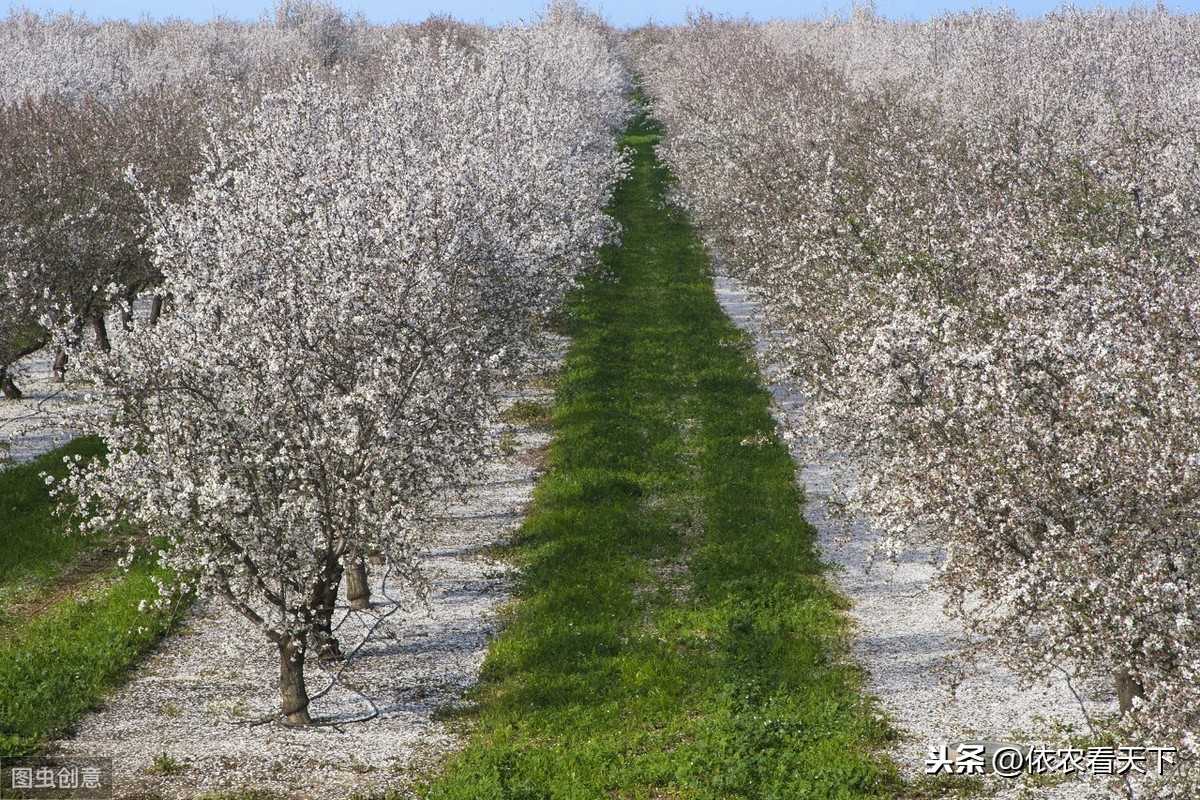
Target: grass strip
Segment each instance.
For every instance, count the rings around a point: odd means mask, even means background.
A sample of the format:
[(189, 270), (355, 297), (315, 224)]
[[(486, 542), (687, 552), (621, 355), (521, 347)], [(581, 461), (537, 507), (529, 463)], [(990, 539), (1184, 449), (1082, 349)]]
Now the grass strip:
[(79, 714), (98, 706), (108, 691), (120, 684), (134, 660), (168, 630), (172, 617), (171, 608), (139, 610), (140, 603), (159, 597), (154, 578), (167, 579), (167, 573), (154, 566), (148, 553), (126, 571), (119, 569), (108, 538), (67, 535), (42, 473), (65, 475), (64, 457), (92, 458), (103, 453), (98, 438), (79, 439), (32, 462), (0, 471), (0, 597), (7, 599), (0, 611), (36, 601), (37, 613), (0, 617), (0, 757), (33, 755), (44, 751), (53, 740), (66, 734)]
[(497, 798), (891, 798), (900, 793), (894, 770), (874, 754), (891, 733), (859, 691), (861, 676), (848, 662), (845, 601), (827, 586), (809, 527), (800, 516), (794, 464), (779, 438), (746, 338), (721, 311), (713, 293), (706, 254), (683, 213), (664, 203), (669, 177), (652, 155), (659, 131), (643, 116), (623, 139), (633, 151), (633, 173), (618, 189), (610, 211), (624, 229), (623, 243), (602, 253), (604, 269), (575, 296), (569, 314), (573, 341), (557, 391), (548, 468), (511, 554), (522, 571), (504, 632), (493, 645), (464, 724), (473, 730), (469, 743), (425, 794), (435, 800)]
[(28, 463), (0, 469), (0, 627), (4, 624), (5, 609), (14, 602), (28, 602), (56, 584), (87, 552), (105, 544), (98, 536), (64, 535), (64, 522), (53, 514), (54, 505), (44, 475), (49, 474), (61, 479), (68, 473), (64, 458), (88, 460), (102, 453), (103, 445), (98, 437), (81, 437)]

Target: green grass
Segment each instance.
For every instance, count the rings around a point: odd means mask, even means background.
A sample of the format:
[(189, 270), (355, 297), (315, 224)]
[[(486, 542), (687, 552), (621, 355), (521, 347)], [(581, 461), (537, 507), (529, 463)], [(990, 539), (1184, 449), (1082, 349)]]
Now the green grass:
[(67, 536), (41, 472), (65, 475), (63, 456), (90, 458), (103, 452), (98, 438), (80, 439), (31, 463), (0, 471), (0, 610), (36, 605), (36, 612), (0, 616), (0, 756), (34, 755), (45, 750), (53, 740), (66, 734), (79, 714), (98, 706), (108, 691), (120, 683), (136, 658), (167, 631), (171, 621), (170, 610), (138, 611), (140, 602), (159, 597), (154, 580), (170, 577), (142, 557), (126, 572), (117, 569), (108, 538)]
[(177, 776), (186, 773), (188, 768), (184, 763), (170, 754), (166, 751), (161, 751), (154, 759), (151, 766), (147, 771), (151, 774), (165, 776)]
[(0, 470), (0, 627), (5, 623), (5, 609), (14, 602), (30, 602), (49, 589), (88, 551), (104, 544), (103, 538), (65, 535), (65, 522), (52, 514), (53, 504), (43, 473), (62, 478), (68, 473), (63, 458), (90, 459), (100, 454), (103, 446), (97, 436), (78, 439), (31, 462)]
[(494, 643), (463, 725), (473, 731), (468, 746), (425, 793), (436, 800), (498, 798), (891, 798), (902, 792), (892, 766), (875, 754), (891, 733), (860, 693), (861, 674), (848, 664), (845, 601), (829, 588), (813, 546), (813, 531), (800, 517), (794, 465), (777, 435), (747, 341), (722, 312), (713, 295), (706, 255), (683, 214), (663, 204), (668, 177), (652, 157), (658, 131), (643, 117), (624, 139), (634, 151), (634, 173), (618, 190), (611, 211), (624, 229), (622, 246), (603, 252), (604, 274), (589, 279), (570, 307), (568, 325), (574, 340), (557, 389), (548, 469), (511, 555), (522, 569), (503, 635)]
[(501, 414), (502, 421), (512, 424), (529, 426), (538, 429), (549, 427), (550, 421), (550, 409), (548, 405), (540, 402), (525, 400), (519, 400)]
[(148, 562), (139, 562), (126, 573), (113, 570), (84, 590), (56, 602), (53, 606), (12, 630), (0, 643), (0, 756), (32, 755), (41, 752), (55, 739), (66, 735), (75, 719), (84, 712), (97, 707), (108, 692), (120, 684), (137, 657), (167, 632), (173, 619), (170, 611), (153, 608), (139, 612), (139, 603), (159, 596), (153, 578), (169, 577)]

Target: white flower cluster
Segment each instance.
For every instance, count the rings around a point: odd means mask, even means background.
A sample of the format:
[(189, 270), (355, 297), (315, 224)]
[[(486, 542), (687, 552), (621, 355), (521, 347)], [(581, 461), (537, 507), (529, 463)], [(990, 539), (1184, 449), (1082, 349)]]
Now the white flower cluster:
[(87, 324), (94, 327), (102, 347), (107, 340), (105, 316), (113, 306), (125, 306), (160, 279), (145, 250), (148, 211), (130, 177), (164, 196), (185, 196), (198, 161), (201, 128), (199, 96), (189, 92), (158, 89), (107, 103), (94, 96), (76, 99), (54, 94), (0, 105), (0, 193), (6, 200), (0, 208), (0, 330), (0, 374), (17, 359), (45, 345), (49, 332), (39, 324), (42, 315), (80, 330)]
[(41, 319), (74, 329), (75, 339), (90, 325), (101, 348), (107, 346), (107, 318), (120, 311), (128, 323), (132, 301), (162, 280), (145, 247), (150, 218), (139, 192), (180, 200), (188, 193), (206, 129), (220, 130), (272, 86), (278, 86), (300, 67), (366, 72), (379, 66), (388, 38), (386, 31), (347, 21), (336, 8), (325, 3), (287, 0), (276, 9), (275, 20), (246, 24), (217, 21), (204, 25), (187, 22), (92, 22), (71, 15), (43, 16), (16, 10), (0, 21), (0, 197), (0, 331), (0, 390), (9, 399), (21, 396), (8, 367), (46, 344), (49, 334)]
[(375, 57), (388, 38), (386, 31), (346, 17), (336, 6), (323, 0), (280, 0), (273, 13), (257, 22), (241, 23), (219, 18), (203, 23), (176, 19), (163, 22), (112, 20), (96, 22), (68, 13), (41, 15), (28, 10), (13, 10), (0, 21), (0, 102), (16, 102), (49, 94), (75, 99), (94, 98), (110, 104), (123, 97), (160, 88), (224, 83), (233, 80), (257, 80), (273, 71), (290, 69), (299, 62), (310, 67), (359, 62)]
[(158, 205), (151, 243), (167, 306), (158, 324), (113, 330), (111, 351), (80, 351), (80, 371), (108, 391), (98, 425), (110, 448), (107, 463), (77, 472), (66, 485), (80, 498), (89, 526), (129, 522), (170, 543), (159, 556), (203, 592), (222, 595), (278, 644), (294, 693), (284, 690), (283, 713), (292, 722), (308, 721), (300, 668), (330, 591), (351, 559), (372, 552), (412, 575), (417, 524), (475, 476), (503, 370), (519, 362), (539, 319), (557, 308), (579, 272), (615, 231), (603, 211), (622, 166), (613, 135), (628, 114), (626, 87), (605, 30), (575, 9), (558, 7), (539, 25), (495, 31), (467, 48), (431, 39), (393, 42), (386, 71), (363, 82), (335, 72), (301, 76), (211, 139), (187, 201)]
[[(48, 316), (50, 326), (73, 328), (77, 340), (90, 326), (100, 347), (107, 346), (107, 327), (117, 314), (128, 325), (134, 301), (153, 291), (162, 278), (148, 255), (145, 238), (151, 224), (148, 206), (138, 194), (181, 202), (190, 190), (190, 176), (201, 166), (199, 147), (206, 136), (233, 123), (269, 91), (283, 89), (298, 72), (337, 73), (369, 87), (393, 62), (393, 45), (434, 34), (465, 46), (482, 41), (487, 30), (441, 18), (416, 26), (378, 27), (348, 17), (325, 0), (281, 0), (271, 17), (247, 24), (218, 19), (202, 25), (186, 21), (94, 22), (71, 15), (44, 16), (16, 10), (0, 21), (0, 197), (0, 311), (0, 392), (10, 399), (22, 395), (9, 367), (46, 344), (50, 332), (39, 321)], [(59, 354), (54, 369), (61, 375), (66, 363)]]
[(813, 457), (832, 461), (843, 472), (846, 504), (887, 532), (886, 548), (930, 543), (945, 553), (940, 577), (969, 633), (1032, 679), (1058, 668), (1115, 681), (1126, 727), (1142, 742), (1180, 747), (1181, 765), (1145, 790), (1147, 796), (1195, 797), (1200, 787), (1195, 731), (1200, 725), (1200, 377), (1200, 142), (1192, 114), (1200, 78), (1197, 19), (1165, 12), (1066, 11), (1037, 21), (987, 14), (892, 25), (860, 10), (849, 21), (756, 27), (701, 18), (684, 30), (645, 29), (630, 44), (667, 132), (662, 152), (680, 179), (680, 199), (695, 213), (717, 253), (762, 299), (778, 358), (809, 399), (805, 412)]

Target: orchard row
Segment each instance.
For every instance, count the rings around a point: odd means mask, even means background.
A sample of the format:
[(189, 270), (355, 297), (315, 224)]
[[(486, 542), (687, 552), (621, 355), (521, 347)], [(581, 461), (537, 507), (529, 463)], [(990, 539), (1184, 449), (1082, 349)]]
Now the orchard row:
[[(190, 590), (223, 597), (258, 626), (280, 653), (281, 719), (294, 725), (311, 722), (304, 678), (306, 657), (340, 655), (331, 619), (343, 577), (358, 600), (368, 560), (419, 585), (416, 543), (423, 523), (477, 476), (502, 387), (521, 370), (545, 322), (615, 230), (603, 210), (624, 167), (614, 137), (628, 117), (628, 90), (609, 29), (575, 6), (552, 6), (539, 24), (491, 31), (447, 24), (430, 36), (405, 30), (377, 44), (370, 58), (315, 59), (299, 48), (292, 63), (243, 74), (97, 85), (15, 98), (3, 107), (5, 205), (0, 216), (5, 281), (1, 365), (50, 342), (97, 393), (95, 425), (108, 446), (104, 462), (80, 465), (62, 486), (86, 529), (127, 525), (160, 543), (160, 558)], [(171, 31), (132, 28), (131, 47)], [(147, 293), (155, 299), (149, 316), (133, 306)]]
[(806, 398), (804, 429), (813, 459), (831, 462), (840, 477), (840, 500), (884, 531), (884, 548), (933, 547), (941, 556), (940, 580), (977, 648), (1004, 659), (1031, 680), (1059, 671), (1115, 684), (1124, 728), (1141, 742), (1181, 746), (1185, 763), (1153, 791), (1165, 797), (1197, 796), (1200, 716), (1200, 320), (1200, 136), (1194, 113), (1200, 74), (1199, 20), (1158, 11), (1065, 11), (1035, 21), (984, 12), (921, 23), (888, 23), (860, 8), (846, 21), (755, 25), (698, 18), (688, 29), (644, 29), (633, 36), (634, 61), (668, 135), (660, 151), (679, 179), (679, 196), (704, 230), (717, 257), (763, 301), (776, 358)]

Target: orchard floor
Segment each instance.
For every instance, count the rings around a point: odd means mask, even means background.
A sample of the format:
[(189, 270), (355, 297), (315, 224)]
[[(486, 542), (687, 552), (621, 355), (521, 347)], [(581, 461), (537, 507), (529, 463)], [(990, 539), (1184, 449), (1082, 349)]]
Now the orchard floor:
[(13, 378), (24, 395), (20, 400), (9, 400), (0, 396), (0, 468), (6, 459), (18, 463), (29, 461), (77, 437), (86, 426), (85, 416), (91, 409), (85, 398), (87, 388), (72, 378), (69, 372), (66, 383), (58, 380), (52, 374), (52, 351), (46, 348), (19, 361), (12, 369)]
[(814, 546), (814, 532), (801, 517), (795, 465), (781, 442), (748, 340), (716, 304), (705, 251), (684, 213), (665, 201), (670, 178), (653, 156), (658, 130), (642, 117), (623, 139), (633, 169), (612, 200), (611, 212), (622, 228), (622, 246), (603, 249), (601, 271), (587, 279), (565, 314), (573, 342), (559, 379), (546, 472), (511, 552), (520, 569), (511, 614), (488, 655), (470, 719), (473, 730), (465, 749), (450, 759), (429, 789), (430, 800), (497, 798), (626, 798), (895, 800), (904, 790), (887, 758), (879, 754), (890, 733), (860, 690), (862, 676), (849, 660), (844, 599), (831, 590)]

